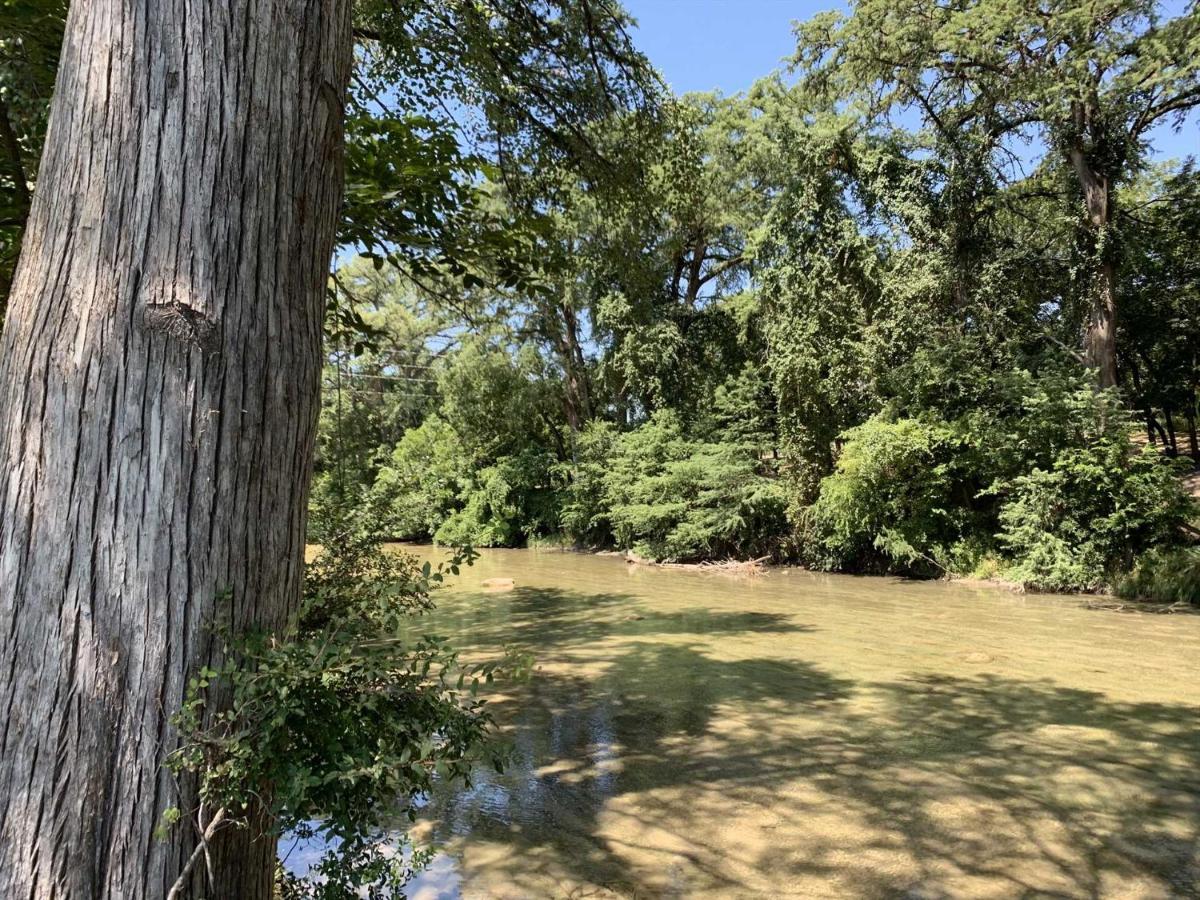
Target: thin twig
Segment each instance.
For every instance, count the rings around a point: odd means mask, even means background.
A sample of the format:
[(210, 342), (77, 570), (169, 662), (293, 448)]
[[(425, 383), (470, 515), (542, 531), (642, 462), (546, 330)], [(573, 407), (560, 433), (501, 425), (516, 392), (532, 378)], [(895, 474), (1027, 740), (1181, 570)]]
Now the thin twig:
[(202, 855), (207, 856), (209, 842), (225, 818), (227, 810), (222, 807), (214, 816), (201, 836), (200, 843), (194, 850), (167, 895), (165, 900), (176, 900), (185, 885), (189, 874)]

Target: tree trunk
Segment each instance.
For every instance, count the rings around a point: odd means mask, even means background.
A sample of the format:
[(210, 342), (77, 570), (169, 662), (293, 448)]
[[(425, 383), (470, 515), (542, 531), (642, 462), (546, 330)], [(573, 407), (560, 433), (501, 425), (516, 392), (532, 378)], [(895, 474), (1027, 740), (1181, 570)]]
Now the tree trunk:
[(1129, 371), (1129, 376), (1133, 378), (1133, 387), (1134, 395), (1131, 400), (1141, 404), (1141, 412), (1142, 418), (1146, 423), (1146, 440), (1152, 447), (1154, 444), (1154, 427), (1157, 423), (1154, 419), (1154, 411), (1150, 405), (1150, 399), (1142, 389), (1141, 382), (1141, 373), (1138, 369), (1138, 361), (1130, 355), (1126, 366)]
[(1164, 407), (1164, 416), (1166, 421), (1167, 435), (1166, 449), (1169, 456), (1178, 456), (1177, 436), (1172, 413), (1169, 407)]
[(564, 370), (564, 406), (569, 429), (577, 434), (591, 417), (590, 387), (580, 339), (578, 318), (569, 298), (565, 298), (559, 304), (563, 327), (559, 348)]
[[(0, 897), (135, 900), (163, 899), (198, 840), (187, 817), (161, 842), (152, 834), (165, 808), (196, 809), (194, 786), (176, 784), (161, 765), (178, 740), (169, 724), (192, 672), (214, 659), (213, 623), (279, 629), (297, 607), (302, 571), (305, 508), (318, 401), (323, 292), (340, 195), (343, 103), (350, 62), (350, 0), (181, 0), (131, 4), (118, 0), (73, 0), (47, 140), (0, 350), (0, 611), (5, 669), (0, 681)], [(221, 831), (214, 845), (215, 885), (195, 874), (182, 897), (253, 900), (271, 895), (274, 838), (253, 828)]]
[(702, 238), (698, 238), (692, 248), (688, 268), (688, 283), (685, 304), (690, 309), (695, 309), (698, 299), (698, 295), (702, 285), (701, 273), (707, 250), (707, 244)]
[(1110, 262), (1104, 262), (1099, 267), (1095, 277), (1088, 321), (1085, 330), (1085, 342), (1084, 355), (1088, 365), (1097, 370), (1099, 387), (1103, 388), (1114, 387), (1117, 383), (1116, 354), (1116, 315), (1115, 268)]
[(1197, 431), (1196, 402), (1195, 392), (1193, 392), (1189, 400), (1189, 404), (1186, 410), (1186, 418), (1188, 425), (1188, 434), (1190, 455), (1195, 463), (1200, 464), (1200, 438)]
[(1152, 410), (1147, 412), (1148, 418), (1148, 424), (1153, 430), (1150, 435), (1150, 444), (1155, 445), (1154, 433), (1158, 433), (1157, 434), (1165, 449), (1169, 445), (1168, 437), (1162, 426), (1154, 415)]
[(1083, 135), (1091, 127), (1095, 112), (1093, 104), (1076, 103), (1074, 107), (1077, 138), (1068, 153), (1082, 192), (1086, 211), (1090, 251), (1097, 256), (1083, 340), (1084, 357), (1088, 365), (1096, 370), (1100, 388), (1114, 387), (1117, 382), (1116, 351), (1116, 268), (1112, 260), (1112, 249), (1105, 246), (1112, 220), (1111, 180), (1093, 165), (1083, 145)]

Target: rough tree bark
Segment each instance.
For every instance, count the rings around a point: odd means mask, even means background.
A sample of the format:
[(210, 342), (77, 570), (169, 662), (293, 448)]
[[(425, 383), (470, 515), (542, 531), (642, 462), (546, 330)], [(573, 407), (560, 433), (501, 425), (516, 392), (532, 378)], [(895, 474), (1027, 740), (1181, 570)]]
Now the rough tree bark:
[(1097, 103), (1074, 103), (1075, 139), (1066, 153), (1075, 172), (1083, 196), (1093, 253), (1100, 255), (1094, 275), (1083, 339), (1084, 358), (1088, 365), (1097, 370), (1099, 386), (1104, 389), (1117, 384), (1116, 323), (1117, 310), (1116, 281), (1117, 272), (1108, 249), (1102, 246), (1112, 221), (1112, 180), (1093, 165), (1085, 148), (1084, 137), (1092, 127)]
[[(196, 803), (161, 767), (175, 740), (169, 722), (190, 675), (216, 652), (209, 628), (215, 622), (278, 628), (294, 610), (300, 593), (306, 493), (316, 418), (324, 285), (340, 195), (343, 102), (351, 59), (349, 0), (75, 0), (71, 8), (46, 146), (0, 349), (0, 884), (0, 897), (135, 900), (163, 898), (198, 839), (186, 822), (162, 842), (151, 834), (165, 808)], [(196, 876), (185, 896), (247, 900), (269, 896), (274, 847), (270, 837), (230, 828), (215, 842), (216, 885)]]

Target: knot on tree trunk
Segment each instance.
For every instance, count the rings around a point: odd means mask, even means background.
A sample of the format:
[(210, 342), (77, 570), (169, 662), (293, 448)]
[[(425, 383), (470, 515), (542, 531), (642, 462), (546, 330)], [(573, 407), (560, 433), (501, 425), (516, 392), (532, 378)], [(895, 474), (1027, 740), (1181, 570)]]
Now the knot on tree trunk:
[(177, 302), (147, 304), (143, 314), (143, 324), (147, 331), (161, 333), (184, 343), (198, 348), (204, 352), (213, 352), (218, 348), (219, 328), (218, 323), (186, 304)]

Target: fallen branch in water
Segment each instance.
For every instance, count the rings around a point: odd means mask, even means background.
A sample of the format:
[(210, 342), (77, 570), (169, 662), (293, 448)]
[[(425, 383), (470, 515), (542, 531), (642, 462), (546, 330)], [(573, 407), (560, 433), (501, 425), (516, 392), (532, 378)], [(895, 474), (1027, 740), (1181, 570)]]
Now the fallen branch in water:
[(1178, 601), (1168, 604), (1144, 602), (1099, 601), (1093, 600), (1082, 604), (1083, 609), (1133, 613), (1166, 614), (1183, 613), (1200, 614), (1200, 609), (1189, 603), (1182, 601)]
[(732, 559), (721, 561), (709, 561), (702, 563), (697, 567), (703, 572), (738, 576), (743, 577), (755, 577), (765, 574), (765, 564), (771, 557), (764, 556), (756, 559), (746, 560), (736, 560)]

